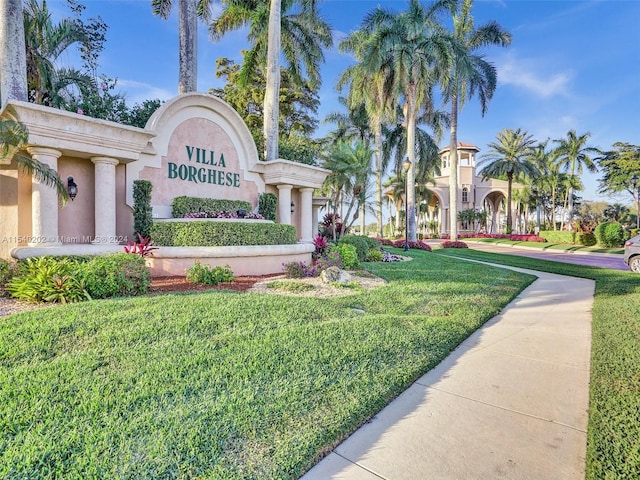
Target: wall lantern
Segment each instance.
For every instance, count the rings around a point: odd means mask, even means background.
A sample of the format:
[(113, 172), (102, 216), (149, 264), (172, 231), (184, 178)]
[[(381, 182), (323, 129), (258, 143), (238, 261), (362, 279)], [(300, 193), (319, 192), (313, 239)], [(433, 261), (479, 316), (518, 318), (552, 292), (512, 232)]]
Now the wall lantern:
[(77, 186), (73, 179), (73, 177), (69, 176), (67, 182), (67, 190), (68, 194), (72, 201), (73, 201), (76, 196), (77, 196), (78, 190)]
[(295, 205), (293, 201), (292, 201), (290, 205), (290, 209), (291, 213), (294, 213), (295, 211)]

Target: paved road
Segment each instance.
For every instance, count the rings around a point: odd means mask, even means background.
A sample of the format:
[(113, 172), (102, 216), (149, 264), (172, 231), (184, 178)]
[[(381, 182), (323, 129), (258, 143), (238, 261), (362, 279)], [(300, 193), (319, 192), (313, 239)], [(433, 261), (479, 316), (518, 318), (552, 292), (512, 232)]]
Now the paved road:
[(523, 256), (580, 265), (593, 266), (621, 270), (630, 271), (624, 262), (622, 255), (610, 254), (565, 253), (561, 252), (513, 247), (486, 243), (467, 242), (467, 245), (472, 249), (497, 253)]

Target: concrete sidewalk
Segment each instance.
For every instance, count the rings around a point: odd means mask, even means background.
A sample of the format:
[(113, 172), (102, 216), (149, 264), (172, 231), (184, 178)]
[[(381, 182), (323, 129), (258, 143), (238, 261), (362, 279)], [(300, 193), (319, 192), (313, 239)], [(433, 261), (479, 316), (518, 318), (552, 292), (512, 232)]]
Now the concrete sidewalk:
[(499, 314), (471, 336), (437, 367), (422, 377), (371, 420), (341, 444), (301, 479), (306, 480), (348, 479), (367, 480), (415, 480), (572, 479), (583, 479), (586, 443), (592, 308), (594, 289), (594, 281), (513, 268), (539, 277)]

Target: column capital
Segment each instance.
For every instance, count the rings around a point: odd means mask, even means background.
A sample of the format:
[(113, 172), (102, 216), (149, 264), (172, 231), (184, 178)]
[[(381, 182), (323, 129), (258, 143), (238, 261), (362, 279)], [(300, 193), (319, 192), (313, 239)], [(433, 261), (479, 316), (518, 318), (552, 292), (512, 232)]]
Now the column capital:
[(28, 153), (32, 156), (46, 156), (55, 158), (59, 158), (62, 154), (62, 152), (56, 149), (51, 148), (42, 146), (31, 145), (26, 148)]
[(315, 189), (311, 187), (303, 187), (305, 188), (301, 188), (298, 190), (302, 193), (311, 192), (312, 194)]
[(92, 163), (96, 164), (117, 165), (119, 164), (119, 160), (111, 157), (101, 156), (95, 156), (90, 158), (92, 162)]
[(279, 184), (276, 186), (278, 189), (279, 190), (291, 190), (293, 189), (293, 185), (289, 184)]

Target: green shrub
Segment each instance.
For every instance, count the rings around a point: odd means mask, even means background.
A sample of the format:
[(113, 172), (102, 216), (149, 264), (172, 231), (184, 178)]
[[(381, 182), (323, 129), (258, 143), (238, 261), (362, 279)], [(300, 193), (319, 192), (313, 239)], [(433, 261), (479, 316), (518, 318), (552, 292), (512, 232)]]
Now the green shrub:
[(17, 273), (18, 266), (16, 262), (0, 259), (0, 296), (4, 296), (8, 295), (6, 288), (8, 283)]
[(355, 247), (359, 262), (364, 262), (367, 260), (370, 248), (368, 239), (366, 236), (356, 235), (345, 235), (341, 237), (338, 244), (347, 244), (352, 245)]
[(577, 232), (575, 235), (575, 240), (578, 245), (591, 246), (596, 245), (597, 241), (593, 232)]
[(191, 221), (187, 222), (154, 222), (151, 233), (155, 246), (231, 246), (254, 245), (272, 245), (293, 244), (297, 243), (297, 233), (295, 227), (291, 225), (277, 224), (262, 222), (227, 222), (205, 221)]
[(625, 233), (622, 225), (618, 222), (604, 222), (595, 227), (594, 234), (598, 245), (605, 248), (611, 248), (620, 246), (624, 243), (625, 237)]
[(551, 231), (540, 231), (538, 234), (539, 237), (544, 238), (548, 242), (552, 243), (569, 244), (574, 244), (574, 232), (557, 230), (557, 231), (549, 230)]
[(231, 269), (228, 265), (224, 267), (220, 266), (211, 267), (210, 265), (202, 265), (197, 259), (193, 266), (186, 271), (186, 277), (189, 282), (199, 284), (212, 285), (216, 285), (227, 282), (232, 282), (235, 278)]
[(92, 298), (106, 298), (120, 296), (132, 296), (147, 293), (151, 280), (150, 274), (145, 264), (145, 259), (139, 255), (124, 253), (115, 253), (94, 258), (90, 261), (81, 265), (81, 269), (84, 279), (85, 287)]
[(150, 181), (144, 180), (134, 180), (133, 193), (134, 204), (133, 208), (134, 228), (134, 237), (135, 239), (138, 235), (144, 238), (149, 238), (151, 229), (153, 223), (151, 201), (152, 185)]
[(368, 256), (366, 260), (368, 262), (381, 262), (383, 259), (383, 254), (381, 250), (370, 250)]
[(84, 285), (82, 276), (77, 274), (78, 264), (66, 258), (60, 259), (47, 256), (33, 258), (29, 258), (20, 263), (17, 274), (8, 282), (7, 289), (11, 295), (22, 300), (35, 302), (70, 303), (91, 299)]
[(202, 211), (228, 211), (235, 212), (240, 209), (245, 210), (249, 212), (253, 210), (251, 203), (247, 201), (204, 198), (181, 196), (173, 199), (172, 206), (172, 216), (175, 218), (182, 218), (189, 213), (194, 213)]
[(348, 270), (355, 269), (360, 267), (360, 263), (358, 259), (356, 248), (352, 245), (346, 243), (342, 243), (334, 247), (331, 251), (333, 252), (337, 252), (342, 262), (342, 267)]
[(263, 193), (259, 195), (258, 209), (258, 213), (262, 215), (265, 219), (270, 220), (275, 222), (277, 217), (277, 196), (272, 193)]

